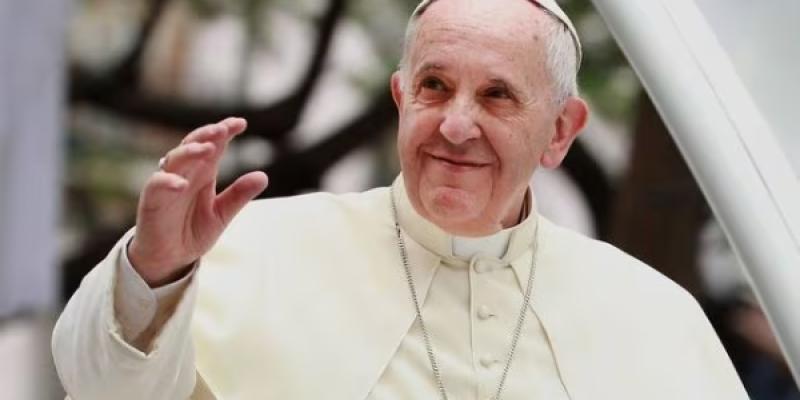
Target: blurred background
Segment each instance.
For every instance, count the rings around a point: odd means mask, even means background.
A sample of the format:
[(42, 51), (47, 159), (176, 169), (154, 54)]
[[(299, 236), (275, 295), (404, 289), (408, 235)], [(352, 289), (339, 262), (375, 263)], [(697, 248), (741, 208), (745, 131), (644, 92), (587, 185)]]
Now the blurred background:
[[(221, 186), (247, 171), (261, 169), (270, 175), (270, 186), (262, 197), (282, 196), (317, 190), (348, 192), (389, 184), (399, 171), (395, 147), (396, 114), (387, 82), (399, 59), (404, 28), (416, 0), (13, 0), (0, 2), (0, 309), (0, 399), (63, 399), (49, 353), (49, 337), (53, 321), (82, 278), (134, 223), (138, 191), (156, 169), (157, 160), (193, 128), (233, 115), (248, 118), (249, 131), (234, 142), (222, 163)], [(733, 253), (697, 185), (640, 82), (589, 0), (560, 1), (578, 28), (586, 53), (578, 81), (593, 111), (589, 125), (559, 170), (536, 172), (534, 184), (539, 211), (559, 223), (611, 243), (641, 259), (689, 290), (703, 304), (754, 400), (800, 399), (798, 391), (763, 315), (746, 284)], [(740, 44), (735, 35), (751, 38), (768, 25), (763, 18), (739, 19), (749, 9), (728, 5), (732, 14), (714, 16), (729, 28), (728, 43)], [(755, 66), (769, 57), (757, 40), (748, 47), (739, 45), (736, 56)], [(779, 53), (791, 52), (799, 60), (792, 40), (777, 43)], [(797, 134), (786, 145), (798, 147)]]

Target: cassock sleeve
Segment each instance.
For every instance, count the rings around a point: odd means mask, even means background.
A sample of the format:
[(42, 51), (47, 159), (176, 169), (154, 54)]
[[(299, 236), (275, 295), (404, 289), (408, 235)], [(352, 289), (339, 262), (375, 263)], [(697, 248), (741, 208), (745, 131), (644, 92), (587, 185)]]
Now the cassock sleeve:
[(197, 291), (197, 279), (191, 279), (182, 297), (177, 299), (173, 313), (168, 313), (165, 322), (153, 321), (152, 326), (160, 325), (160, 329), (142, 333), (140, 338), (146, 342), (142, 347), (148, 351), (142, 351), (125, 341), (115, 310), (114, 295), (123, 248), (133, 235), (132, 229), (117, 243), (108, 256), (93, 269), (83, 280), (80, 287), (67, 304), (55, 327), (52, 340), (52, 347), (55, 364), (61, 381), (68, 395), (75, 400), (110, 399), (125, 400), (129, 399), (172, 400), (189, 398), (193, 391), (197, 380), (195, 369), (194, 352), (190, 335), (191, 318)]
[(197, 262), (186, 275), (176, 281), (157, 288), (151, 288), (132, 266), (127, 253), (128, 243), (121, 247), (121, 254), (117, 269), (116, 285), (114, 292), (114, 310), (125, 340), (141, 351), (148, 351), (152, 343), (154, 332), (160, 331), (164, 324), (172, 315), (186, 288), (191, 282), (197, 267)]

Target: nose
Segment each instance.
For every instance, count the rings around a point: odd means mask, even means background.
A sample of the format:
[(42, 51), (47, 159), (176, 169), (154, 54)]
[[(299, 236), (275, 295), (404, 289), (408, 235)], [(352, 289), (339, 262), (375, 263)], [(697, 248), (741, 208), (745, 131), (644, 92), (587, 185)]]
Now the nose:
[(453, 144), (461, 144), (470, 140), (478, 138), (481, 134), (479, 126), (475, 123), (475, 106), (468, 101), (455, 99), (447, 110), (443, 121), (440, 126), (440, 131), (443, 137)]

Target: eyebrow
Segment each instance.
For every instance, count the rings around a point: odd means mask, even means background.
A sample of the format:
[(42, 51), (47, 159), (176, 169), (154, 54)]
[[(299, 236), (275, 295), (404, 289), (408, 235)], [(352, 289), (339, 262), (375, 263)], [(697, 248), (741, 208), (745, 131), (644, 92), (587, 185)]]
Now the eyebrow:
[[(495, 76), (489, 79), (490, 84), (494, 86), (501, 87), (509, 92), (515, 99), (522, 99), (522, 93), (517, 86), (510, 82), (509, 80), (502, 77)], [(415, 76), (421, 74), (429, 72), (436, 72), (445, 71), (449, 68), (442, 64), (437, 62), (426, 62), (420, 66), (414, 74)]]
[(434, 71), (442, 71), (447, 69), (445, 66), (439, 63), (433, 62), (426, 62), (421, 66), (417, 69), (416, 74), (417, 74)]

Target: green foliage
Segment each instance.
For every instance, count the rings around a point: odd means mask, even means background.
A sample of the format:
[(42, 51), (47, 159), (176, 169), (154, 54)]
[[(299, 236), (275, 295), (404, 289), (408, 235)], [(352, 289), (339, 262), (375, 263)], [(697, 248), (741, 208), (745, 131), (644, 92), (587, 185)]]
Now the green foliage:
[(579, 77), (579, 85), (583, 93), (592, 103), (594, 110), (606, 118), (623, 123), (628, 123), (633, 116), (636, 101), (639, 91), (638, 83), (632, 70), (625, 57), (599, 16), (589, 0), (567, 0), (559, 3), (574, 22), (584, 45), (584, 56)]
[[(71, 203), (66, 206), (73, 222), (75, 215), (81, 215), (86, 232), (96, 230), (96, 224), (108, 218), (98, 217), (109, 209), (124, 210), (130, 218), (135, 208), (137, 182), (131, 171), (153, 164), (156, 158), (174, 144), (160, 142), (152, 135), (143, 139), (133, 140), (136, 124), (122, 118), (104, 122), (95, 113), (76, 125), (74, 116), (80, 114), (80, 107), (73, 107), (71, 112), (73, 120), (69, 135), (68, 182)], [(590, 101), (597, 115), (624, 125), (630, 122), (639, 90), (638, 83), (624, 56), (603, 24), (589, 0), (563, 0), (561, 4), (574, 21), (584, 43), (584, 58), (579, 78), (581, 90)], [(403, 33), (408, 16), (420, 0), (353, 0), (348, 3), (347, 16), (339, 22), (357, 25), (363, 30), (382, 61), (375, 68), (348, 76), (349, 83), (366, 93), (373, 94), (385, 88), (387, 78), (396, 67), (400, 54)], [(191, 10), (201, 20), (193, 19), (192, 23), (202, 25), (205, 19), (212, 19), (228, 13), (242, 19), (247, 37), (243, 65), (247, 65), (248, 59), (254, 51), (273, 42), (268, 24), (270, 13), (279, 9), (313, 25), (325, 7), (327, 0), (187, 0)], [(388, 140), (376, 146), (382, 160), (394, 160), (393, 140)], [(388, 162), (379, 166), (378, 176), (392, 177), (398, 167)], [(84, 0), (82, 10), (105, 6), (107, 1), (126, 1), (122, 0)], [(104, 35), (95, 35), (97, 41), (105, 40)], [(240, 85), (250, 84), (243, 78)], [(76, 204), (88, 201), (89, 205)], [(247, 68), (241, 70), (245, 77)]]

